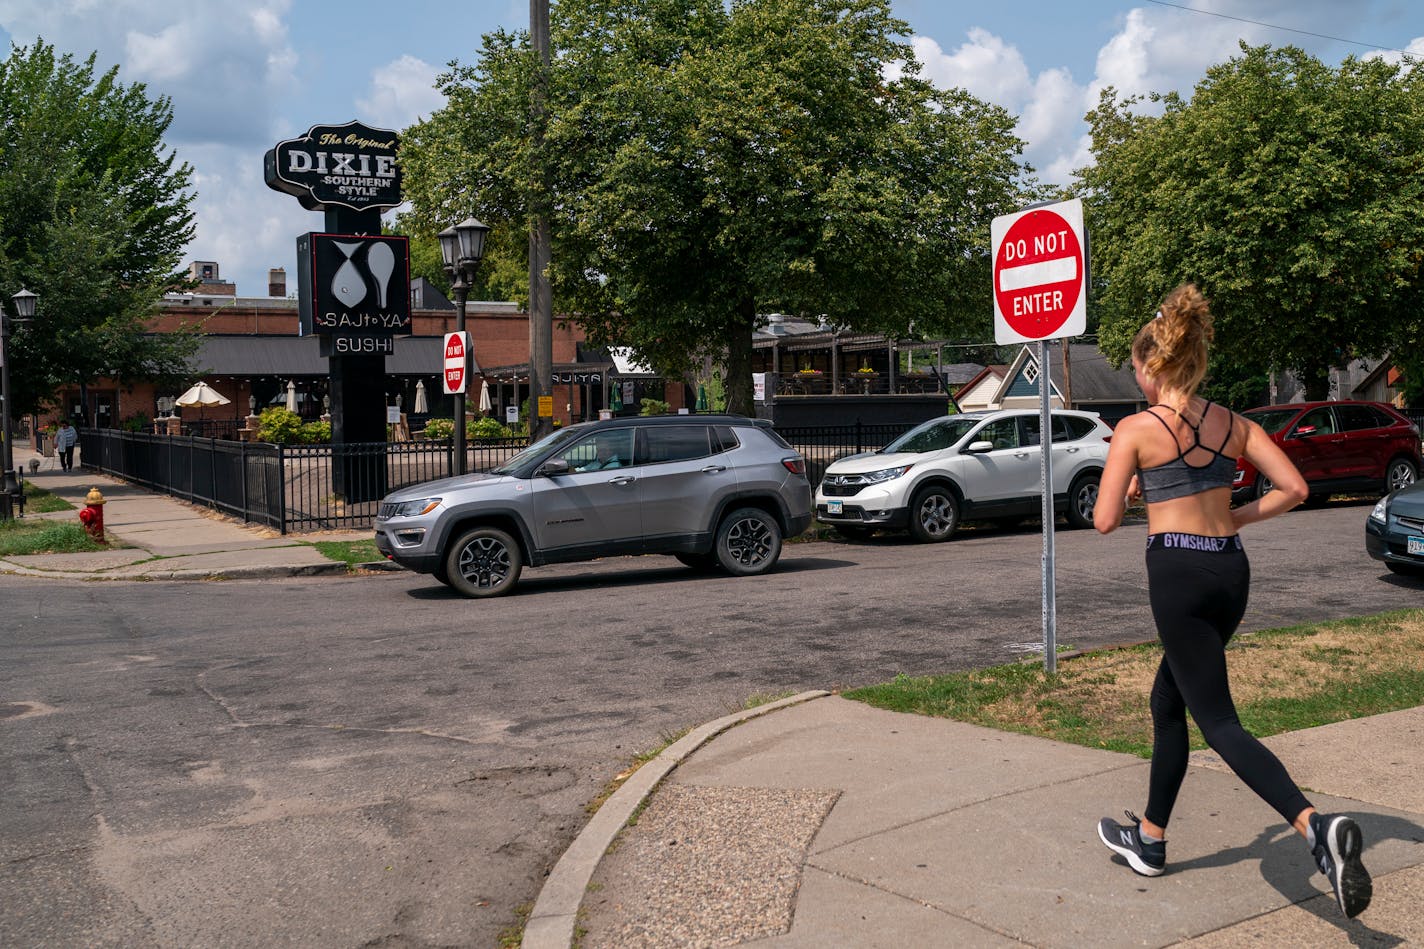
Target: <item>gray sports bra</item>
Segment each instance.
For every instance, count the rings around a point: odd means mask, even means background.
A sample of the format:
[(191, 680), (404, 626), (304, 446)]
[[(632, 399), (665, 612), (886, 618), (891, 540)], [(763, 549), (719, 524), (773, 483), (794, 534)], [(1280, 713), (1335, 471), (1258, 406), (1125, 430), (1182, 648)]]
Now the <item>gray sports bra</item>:
[[(1201, 442), (1200, 423), (1193, 425), (1169, 406), (1163, 405), (1184, 420), (1193, 433), (1193, 444), (1183, 450), (1174, 431), (1160, 415), (1151, 412), (1171, 434), (1178, 447), (1178, 455), (1176, 459), (1154, 467), (1138, 469), (1138, 483), (1145, 503), (1152, 503), (1194, 495), (1217, 488), (1233, 486), (1237, 458), (1222, 453), (1230, 441), (1234, 425), (1234, 415), (1230, 415), (1227, 433), (1219, 449), (1210, 448)], [(1211, 454), (1213, 458), (1204, 465), (1193, 465), (1187, 462), (1185, 455), (1199, 448)], [(1202, 413), (1203, 423), (1213, 403), (1207, 402)]]

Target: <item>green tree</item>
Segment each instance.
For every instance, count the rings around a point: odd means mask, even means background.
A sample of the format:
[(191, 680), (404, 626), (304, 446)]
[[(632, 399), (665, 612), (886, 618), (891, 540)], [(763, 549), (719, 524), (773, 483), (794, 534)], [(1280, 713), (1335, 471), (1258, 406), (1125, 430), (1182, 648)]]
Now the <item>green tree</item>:
[(1411, 349), (1421, 341), (1421, 262), (1424, 258), (1424, 102), (1420, 67), (1401, 68), (1379, 60), (1347, 60), (1334, 69), (1295, 48), (1243, 47), (1240, 55), (1209, 70), (1188, 101), (1172, 95), (1150, 97), (1163, 111), (1156, 117), (1134, 110), (1141, 102), (1106, 90), (1090, 116), (1095, 164), (1080, 172), (1093, 246), (1102, 347), (1115, 358), (1126, 358), (1131, 339), (1165, 292), (1184, 280), (1196, 281), (1211, 298), (1217, 319), (1217, 351), (1231, 385), (1255, 386), (1266, 371), (1294, 370), (1312, 395), (1322, 397), (1329, 368), (1350, 358)]
[(527, 116), (534, 75), (526, 36), (502, 32), (486, 36), (477, 65), (455, 67), (442, 83), (450, 105), (407, 134), (403, 151), (408, 194), (421, 217), (454, 220), (462, 207), (523, 232), (531, 209), (544, 200), (554, 228), (552, 279), (558, 311), (573, 314), (595, 345), (630, 345), (640, 358), (670, 376), (690, 378), (705, 355), (726, 363), (727, 410), (751, 412), (751, 339), (759, 314), (776, 311), (822, 315), (835, 325), (866, 331), (944, 333), (979, 329), (989, 314), (988, 221), (1020, 204), (1027, 179), (1012, 116), (959, 90), (940, 92), (921, 79), (901, 23), (883, 0), (564, 0), (554, 7), (551, 34), (555, 55), (547, 86), (549, 120), (541, 152), (531, 145)]
[[(485, 256), (475, 276), (475, 283), (469, 292), (468, 300), (506, 301), (527, 302), (527, 257), (523, 242), (523, 234), (514, 235), (508, 225), (495, 228), (486, 241)], [(453, 299), (449, 278), (445, 272), (437, 234), (455, 221), (449, 221), (438, 227), (427, 218), (407, 213), (398, 216), (387, 232), (410, 237), (410, 262), (412, 279), (422, 276), (448, 298)]]
[(163, 137), (173, 117), (167, 98), (149, 99), (143, 84), (122, 85), (115, 69), (96, 74), (94, 55), (80, 63), (40, 41), (27, 48), (13, 48), (0, 70), (0, 226), (0, 285), (6, 297), (24, 285), (39, 296), (37, 318), (12, 337), (12, 389), (17, 413), (35, 410), (61, 383), (85, 386), (98, 376), (175, 383), (185, 374), (198, 340), (193, 332), (146, 335), (146, 323), (163, 292), (181, 284), (180, 257), (193, 233), (189, 167), (164, 148)]

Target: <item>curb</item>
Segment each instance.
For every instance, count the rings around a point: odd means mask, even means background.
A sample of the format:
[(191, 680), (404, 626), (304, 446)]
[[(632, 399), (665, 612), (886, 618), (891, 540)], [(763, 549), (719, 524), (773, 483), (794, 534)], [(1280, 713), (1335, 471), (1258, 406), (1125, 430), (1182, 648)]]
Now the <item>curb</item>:
[(237, 566), (215, 569), (175, 568), (164, 569), (160, 568), (141, 573), (121, 574), (87, 571), (61, 570), (41, 570), (0, 560), (0, 572), (21, 576), (92, 581), (135, 582), (166, 581), (211, 581), (245, 579), (268, 579), (288, 577), (351, 576), (364, 572), (396, 572), (405, 569), (386, 561), (354, 564), (337, 561), (327, 563), (297, 566)]
[(726, 716), (700, 726), (671, 745), (636, 771), (599, 809), (562, 855), (548, 875), (524, 928), (520, 949), (569, 949), (574, 939), (578, 913), (589, 882), (602, 858), (634, 812), (654, 791), (666, 775), (702, 745), (721, 733), (745, 721), (784, 708), (831, 695), (825, 690), (811, 690), (763, 706)]

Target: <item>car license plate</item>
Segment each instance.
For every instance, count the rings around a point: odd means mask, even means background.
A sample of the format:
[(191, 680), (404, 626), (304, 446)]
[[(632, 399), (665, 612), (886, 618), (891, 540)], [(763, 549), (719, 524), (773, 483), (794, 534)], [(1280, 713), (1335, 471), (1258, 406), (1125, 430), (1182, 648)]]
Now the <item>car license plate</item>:
[(1409, 536), (1407, 539), (1407, 553), (1413, 555), (1424, 555), (1424, 537), (1414, 536)]
[[(830, 515), (839, 515), (843, 513), (843, 500), (837, 500), (827, 499), (827, 513)], [(1410, 538), (1411, 552), (1414, 552), (1413, 545), (1415, 540), (1420, 540), (1421, 544), (1424, 544), (1424, 539), (1416, 538)]]

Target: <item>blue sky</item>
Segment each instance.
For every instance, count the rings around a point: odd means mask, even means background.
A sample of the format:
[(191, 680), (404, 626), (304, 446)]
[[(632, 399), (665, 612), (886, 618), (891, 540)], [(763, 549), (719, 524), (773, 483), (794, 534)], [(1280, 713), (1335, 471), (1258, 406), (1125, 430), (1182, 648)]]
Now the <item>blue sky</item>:
[[(358, 119), (374, 126), (399, 129), (442, 105), (432, 80), (452, 58), (471, 62), (481, 33), (497, 27), (527, 28), (528, 0), (463, 0), (459, 2), (344, 0), (0, 0), (0, 37), (22, 46), (39, 37), (80, 58), (97, 51), (102, 65), (118, 64), (123, 82), (141, 81), (174, 100), (175, 118), (168, 142), (195, 170), (197, 232), (186, 259), (216, 260), (241, 295), (265, 295), (267, 268), (284, 266), (294, 287), (295, 235), (322, 227), (321, 215), (301, 210), (295, 199), (264, 187), (261, 166), (266, 149), (315, 125)], [(960, 85), (1020, 116), (1020, 134), (1028, 143), (1027, 156), (1045, 181), (1060, 183), (1087, 160), (1084, 115), (1107, 83), (1127, 92), (1190, 90), (1208, 66), (1231, 56), (1239, 42), (1300, 45), (1330, 63), (1352, 54), (1398, 56), (1372, 47), (1424, 54), (1424, 5), (1414, 0), (1142, 0), (1026, 0), (970, 3), (957, 0), (892, 0), (896, 14), (908, 22), (926, 75), (941, 86)]]

